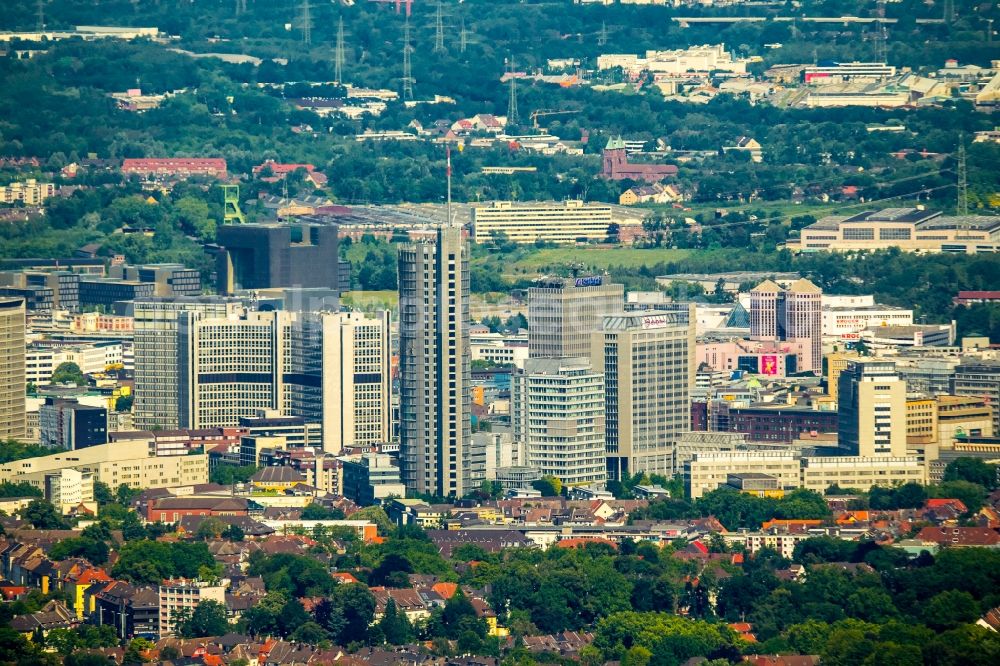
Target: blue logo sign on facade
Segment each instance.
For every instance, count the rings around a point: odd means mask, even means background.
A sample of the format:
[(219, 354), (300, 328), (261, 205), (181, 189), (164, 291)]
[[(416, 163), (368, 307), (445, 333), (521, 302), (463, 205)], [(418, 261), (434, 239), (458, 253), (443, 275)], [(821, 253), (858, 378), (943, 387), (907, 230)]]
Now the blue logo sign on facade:
[(598, 276), (590, 276), (576, 279), (575, 284), (576, 287), (580, 287), (599, 286), (602, 284), (602, 277)]

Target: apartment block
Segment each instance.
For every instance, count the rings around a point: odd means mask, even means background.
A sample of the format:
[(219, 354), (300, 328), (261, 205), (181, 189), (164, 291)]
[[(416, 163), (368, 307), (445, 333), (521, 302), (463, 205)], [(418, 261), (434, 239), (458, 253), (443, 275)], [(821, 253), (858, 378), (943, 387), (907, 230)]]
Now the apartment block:
[(176, 619), (178, 614), (184, 612), (193, 612), (202, 601), (214, 601), (226, 606), (225, 592), (228, 582), (217, 584), (213, 584), (203, 581), (180, 579), (171, 579), (163, 582), (159, 587), (159, 619), (160, 637), (167, 637), (172, 636), (176, 628)]
[(720, 486), (727, 485), (729, 474), (745, 474), (754, 473), (765, 474), (776, 479), (779, 488), (799, 488), (801, 481), (801, 468), (798, 456), (791, 452), (777, 451), (715, 451), (713, 452), (695, 452), (684, 465), (683, 470), (687, 491), (692, 499), (697, 499), (706, 493), (715, 490)]
[(83, 404), (75, 400), (47, 397), (44, 404), (39, 407), (40, 438), (41, 444), (58, 449), (73, 450), (108, 443), (108, 413), (106, 408)]
[(20, 202), (28, 206), (36, 206), (41, 204), (48, 198), (56, 195), (56, 186), (52, 183), (40, 183), (33, 179), (27, 179), (23, 182), (14, 182), (4, 186), (0, 186), (0, 203), (8, 204)]
[(400, 470), (389, 455), (373, 453), (367, 453), (359, 456), (351, 456), (342, 459), (343, 469), (343, 495), (361, 506), (372, 505), (392, 496), (405, 497), (405, 486), (401, 483)]
[(159, 297), (196, 296), (202, 293), (200, 271), (178, 264), (162, 263), (164, 264), (132, 265), (111, 266), (108, 277), (119, 280), (146, 283), (151, 283), (153, 287), (152, 296)]
[(799, 242), (788, 244), (789, 249), (797, 251), (843, 251), (876, 250), (894, 247), (911, 252), (945, 252), (973, 254), (983, 252), (996, 252), (1000, 247), (1000, 219), (994, 216), (945, 216), (941, 212), (912, 208), (892, 208), (879, 211), (869, 211), (850, 216), (828, 216), (802, 229)]
[(951, 394), (963, 396), (974, 396), (982, 398), (989, 404), (992, 410), (993, 426), (993, 433), (1000, 433), (1000, 362), (977, 362), (971, 361), (964, 361), (955, 367), (954, 373), (951, 379)]
[(51, 455), (16, 461), (0, 465), (0, 481), (23, 481), (34, 482), (43, 479), (45, 474), (69, 468), (93, 474), (96, 480), (115, 488), (124, 483), (132, 488), (151, 488), (185, 486), (206, 483), (208, 479), (207, 454), (196, 454), (169, 456), (154, 456), (151, 444), (145, 440), (132, 440), (88, 447), (83, 449), (55, 453)]
[(802, 472), (802, 480), (801, 487), (822, 493), (833, 484), (844, 488), (855, 488), (867, 491), (874, 486), (891, 486), (909, 483), (926, 484), (927, 480), (926, 465), (916, 456), (879, 456), (875, 457), (857, 456), (807, 457), (801, 458)]
[(800, 279), (785, 288), (768, 279), (750, 291), (750, 335), (753, 340), (785, 341), (799, 344), (796, 349), (798, 356), (796, 367), (798, 372), (820, 370), (822, 363), (822, 291), (809, 280)]

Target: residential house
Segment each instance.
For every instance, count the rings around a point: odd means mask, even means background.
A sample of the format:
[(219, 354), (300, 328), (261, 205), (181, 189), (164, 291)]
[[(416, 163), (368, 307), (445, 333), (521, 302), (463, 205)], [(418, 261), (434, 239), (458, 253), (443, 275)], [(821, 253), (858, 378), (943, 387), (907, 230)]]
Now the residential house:
[(154, 522), (177, 523), (185, 516), (248, 516), (248, 503), (246, 499), (234, 497), (168, 497), (150, 502), (147, 515), (147, 521)]
[(751, 137), (742, 136), (737, 139), (734, 145), (721, 147), (724, 154), (733, 151), (737, 151), (744, 152), (750, 155), (751, 160), (756, 163), (762, 162), (762, 146), (757, 140)]
[[(279, 163), (272, 160), (267, 160), (260, 165), (254, 166), (252, 170), (253, 176), (265, 182), (278, 182), (284, 180), (290, 174), (300, 169), (304, 170), (306, 179), (316, 188), (323, 188), (327, 183), (326, 175), (316, 170), (314, 165), (307, 163)], [(269, 175), (263, 175), (269, 172)]]
[(675, 186), (657, 183), (649, 186), (636, 186), (627, 190), (620, 195), (619, 200), (619, 205), (633, 205), (641, 203), (669, 203), (683, 200), (683, 196)]
[(15, 617), (10, 621), (10, 627), (30, 640), (39, 632), (44, 638), (52, 629), (60, 628), (67, 629), (76, 628), (81, 622), (79, 618), (59, 600), (50, 600), (39, 612)]
[(955, 547), (983, 547), (1000, 548), (1000, 533), (992, 529), (980, 527), (925, 527), (917, 534), (916, 539), (921, 541), (934, 543), (940, 546)]

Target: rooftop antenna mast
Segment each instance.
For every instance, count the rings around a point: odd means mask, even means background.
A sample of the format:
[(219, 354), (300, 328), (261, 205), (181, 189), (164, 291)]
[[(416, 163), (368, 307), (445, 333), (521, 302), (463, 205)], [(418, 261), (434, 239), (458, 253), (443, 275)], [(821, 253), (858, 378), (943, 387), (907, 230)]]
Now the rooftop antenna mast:
[(433, 49), (434, 53), (441, 53), (445, 51), (442, 7), (440, 0), (437, 4), (435, 23), (435, 43)]
[(342, 15), (338, 22), (337, 37), (335, 51), (335, 79), (340, 84), (343, 80), (343, 70), (345, 50), (344, 41), (344, 23)]
[(404, 23), (403, 67), (402, 88), (404, 101), (413, 99), (413, 80), (411, 68), (411, 54), (413, 50), (410, 44), (410, 34), (408, 18), (407, 18)]
[(957, 202), (956, 211), (958, 216), (968, 216), (968, 210), (967, 172), (966, 153), (964, 142), (964, 136), (960, 136), (959, 143), (957, 161), (958, 159), (957, 172)]
[(451, 227), (453, 222), (452, 217), (452, 190), (451, 183), (452, 175), (451, 158), (450, 145), (446, 145), (446, 182), (447, 180), (446, 209), (447, 225), (445, 226)]

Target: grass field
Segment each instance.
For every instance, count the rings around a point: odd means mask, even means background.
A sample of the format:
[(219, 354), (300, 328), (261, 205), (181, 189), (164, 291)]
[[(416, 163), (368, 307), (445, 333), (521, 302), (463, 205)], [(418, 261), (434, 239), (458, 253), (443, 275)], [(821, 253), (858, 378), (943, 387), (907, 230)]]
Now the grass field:
[(394, 310), (398, 305), (398, 292), (394, 290), (384, 290), (382, 291), (352, 291), (343, 293), (341, 297), (341, 303), (348, 307), (357, 308), (363, 311), (368, 311), (380, 309), (385, 309)]
[(640, 249), (634, 248), (549, 248), (534, 252), (506, 266), (506, 273), (513, 275), (526, 275), (535, 274), (548, 267), (565, 266), (576, 263), (582, 264), (585, 268), (598, 269), (605, 269), (612, 266), (638, 267), (682, 259), (690, 254), (690, 250), (663, 248)]

